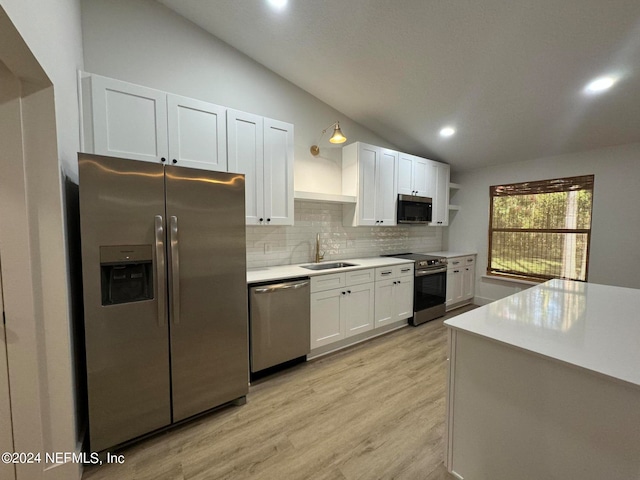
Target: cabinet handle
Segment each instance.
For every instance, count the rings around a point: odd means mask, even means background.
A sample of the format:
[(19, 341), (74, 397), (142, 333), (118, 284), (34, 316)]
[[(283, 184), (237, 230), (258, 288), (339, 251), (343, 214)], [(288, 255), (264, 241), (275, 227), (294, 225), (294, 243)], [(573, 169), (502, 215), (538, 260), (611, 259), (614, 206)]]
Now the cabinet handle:
[(396, 285), (397, 283), (397, 281), (394, 281), (393, 284)]
[(270, 218), (267, 218), (267, 219), (268, 224), (271, 220)]
[(165, 156), (164, 158), (163, 156), (160, 160), (162, 161), (160, 162), (165, 162), (166, 160)]
[(452, 262), (453, 265), (457, 265), (461, 262), (457, 261)]
[(342, 291), (344, 292), (341, 292), (342, 295), (346, 295), (346, 292)]
[(174, 164), (178, 163), (177, 162), (177, 159), (173, 159), (172, 162)]
[(389, 275), (393, 272), (389, 271), (384, 271), (386, 272), (381, 272), (381, 275), (385, 276), (388, 275)]
[(381, 224), (384, 222), (381, 220), (380, 223)]
[(410, 268), (405, 268), (407, 269), (402, 269), (401, 272), (409, 272), (410, 270)]
[(397, 284), (401, 284), (401, 281), (397, 281)]
[(346, 292), (349, 294), (351, 294), (351, 291), (349, 290)]
[(458, 273), (461, 271), (458, 270), (454, 270), (454, 273)]
[(263, 222), (265, 220), (263, 218), (259, 218), (259, 222)]

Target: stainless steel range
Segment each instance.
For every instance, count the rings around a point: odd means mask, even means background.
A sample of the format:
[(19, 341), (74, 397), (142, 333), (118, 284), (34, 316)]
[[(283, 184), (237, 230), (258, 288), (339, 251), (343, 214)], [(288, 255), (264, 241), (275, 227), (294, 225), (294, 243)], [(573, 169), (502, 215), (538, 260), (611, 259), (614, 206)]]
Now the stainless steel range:
[(421, 254), (405, 253), (400, 254), (386, 255), (384, 256), (413, 260), (415, 263), (414, 294), (414, 315), (410, 322), (414, 326), (424, 323), (444, 315), (446, 310), (445, 304), (446, 300), (446, 284), (447, 258)]

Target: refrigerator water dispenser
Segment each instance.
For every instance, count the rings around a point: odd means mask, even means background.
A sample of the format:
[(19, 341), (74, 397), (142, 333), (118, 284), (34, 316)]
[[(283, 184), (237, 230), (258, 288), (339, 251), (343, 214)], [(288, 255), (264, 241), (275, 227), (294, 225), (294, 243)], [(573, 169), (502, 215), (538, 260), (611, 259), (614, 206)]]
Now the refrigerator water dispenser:
[(154, 299), (153, 297), (152, 245), (135, 245), (133, 246), (100, 246), (101, 285), (102, 305), (106, 306)]

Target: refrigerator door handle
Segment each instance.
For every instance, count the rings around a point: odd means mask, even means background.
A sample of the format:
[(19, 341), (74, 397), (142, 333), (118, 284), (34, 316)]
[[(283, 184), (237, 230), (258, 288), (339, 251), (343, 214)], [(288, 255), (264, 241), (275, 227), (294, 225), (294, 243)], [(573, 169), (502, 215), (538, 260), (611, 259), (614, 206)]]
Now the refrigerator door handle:
[(163, 217), (160, 215), (155, 215), (155, 256), (157, 284), (156, 287), (158, 306), (158, 325), (161, 327), (165, 325), (167, 312), (166, 311), (166, 271), (165, 258), (164, 235), (164, 230)]
[(171, 263), (171, 286), (172, 314), (173, 322), (176, 326), (180, 321), (180, 306), (179, 263), (178, 223), (178, 220), (176, 216), (170, 216), (170, 241)]

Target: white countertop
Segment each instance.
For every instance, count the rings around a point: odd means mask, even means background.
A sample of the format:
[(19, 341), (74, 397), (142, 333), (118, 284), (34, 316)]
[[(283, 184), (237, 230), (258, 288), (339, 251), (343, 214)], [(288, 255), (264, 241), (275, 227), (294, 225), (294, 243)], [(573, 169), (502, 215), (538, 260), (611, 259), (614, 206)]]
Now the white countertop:
[(354, 266), (340, 268), (320, 270), (311, 270), (303, 268), (302, 265), (309, 265), (311, 262), (301, 264), (274, 266), (250, 269), (247, 272), (247, 283), (255, 283), (297, 277), (312, 276), (335, 273), (352, 271), (356, 270), (402, 264), (413, 263), (413, 261), (404, 259), (385, 257), (371, 257), (369, 258), (341, 259), (337, 260), (328, 260), (322, 263), (344, 262), (354, 264)]
[(423, 254), (428, 255), (449, 258), (464, 256), (475, 255), (477, 254), (477, 252), (469, 251), (464, 252), (446, 251), (438, 251), (434, 252), (427, 252)]
[(448, 327), (478, 335), (555, 359), (635, 385), (640, 387), (640, 290), (563, 280), (552, 280), (455, 317), (444, 322)]

